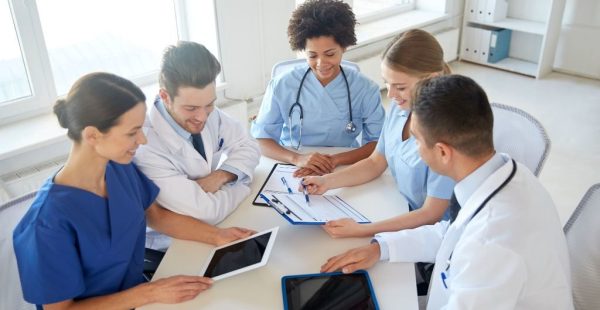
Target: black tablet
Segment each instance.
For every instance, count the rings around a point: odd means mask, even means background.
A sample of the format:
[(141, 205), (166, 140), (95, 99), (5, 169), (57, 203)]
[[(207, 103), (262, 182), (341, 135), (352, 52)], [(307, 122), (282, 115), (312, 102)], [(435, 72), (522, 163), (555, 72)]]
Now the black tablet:
[(345, 310), (348, 309), (379, 309), (369, 276), (366, 271), (361, 270), (351, 274), (344, 274), (340, 272), (284, 276), (282, 279), (282, 288), (284, 307), (286, 310), (315, 309)]

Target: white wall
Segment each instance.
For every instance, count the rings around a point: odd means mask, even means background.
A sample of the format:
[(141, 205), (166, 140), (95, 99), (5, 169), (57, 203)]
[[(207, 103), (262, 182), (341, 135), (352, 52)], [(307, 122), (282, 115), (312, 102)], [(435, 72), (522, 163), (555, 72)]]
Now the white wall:
[(567, 0), (565, 10), (563, 17), (563, 21), (554, 63), (554, 70), (600, 79), (600, 1), (596, 0)]
[(269, 78), (271, 68), (276, 62), (287, 59), (294, 58), (294, 54), (290, 50), (286, 35), (288, 21), (295, 6), (295, 0), (219, 0), (216, 7), (220, 37), (220, 44), (221, 58), (223, 65), (223, 72), (227, 85), (226, 96), (232, 98), (244, 99), (258, 96), (263, 93)]

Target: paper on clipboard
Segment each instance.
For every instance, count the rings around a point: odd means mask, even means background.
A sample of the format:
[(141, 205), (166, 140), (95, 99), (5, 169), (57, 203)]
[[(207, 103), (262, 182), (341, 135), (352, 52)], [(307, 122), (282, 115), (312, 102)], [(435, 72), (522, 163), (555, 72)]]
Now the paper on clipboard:
[(283, 183), (281, 179), (284, 178), (292, 192), (297, 192), (302, 178), (297, 178), (292, 175), (299, 168), (293, 165), (277, 163), (275, 164), (265, 182), (256, 196), (252, 205), (267, 206), (267, 205), (263, 199), (261, 199), (260, 194), (264, 194), (268, 195), (273, 194), (288, 194), (288, 187)]
[(353, 208), (346, 202), (337, 195), (310, 195), (310, 204), (307, 203), (303, 194), (299, 193), (291, 194), (287, 193), (279, 193), (263, 194), (269, 204), (288, 220), (291, 224), (316, 224), (320, 225), (324, 224), (328, 221), (344, 218), (350, 218), (359, 223), (371, 223), (368, 219)]

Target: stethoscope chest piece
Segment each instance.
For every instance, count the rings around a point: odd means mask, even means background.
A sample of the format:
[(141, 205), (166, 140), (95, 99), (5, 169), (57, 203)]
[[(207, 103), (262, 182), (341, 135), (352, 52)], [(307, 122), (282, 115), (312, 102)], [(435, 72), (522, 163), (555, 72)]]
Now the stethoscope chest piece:
[(354, 123), (351, 120), (346, 126), (345, 131), (346, 129), (346, 132), (350, 134), (350, 133), (354, 133), (356, 131), (356, 127)]

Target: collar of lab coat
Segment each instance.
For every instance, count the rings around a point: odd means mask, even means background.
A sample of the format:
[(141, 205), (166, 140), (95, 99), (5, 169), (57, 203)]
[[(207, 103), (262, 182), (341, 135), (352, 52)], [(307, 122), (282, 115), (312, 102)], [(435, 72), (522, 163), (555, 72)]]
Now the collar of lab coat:
[(513, 165), (511, 159), (507, 154), (499, 153), (503, 162), (504, 162), (498, 169), (490, 174), (471, 195), (470, 197), (466, 198), (464, 204), (461, 204), (461, 208), (456, 219), (452, 224), (454, 226), (462, 226), (467, 224), (473, 214), (490, 194), (499, 187), (511, 174)]
[[(185, 156), (188, 155), (198, 159), (199, 160), (204, 161), (200, 154), (193, 148), (191, 141), (187, 140), (178, 134), (164, 118), (158, 110), (155, 103), (149, 113), (149, 118), (151, 123), (149, 126), (154, 127), (154, 130), (159, 133), (160, 139), (167, 149), (175, 153), (181, 154)], [(201, 134), (204, 144), (206, 155), (206, 162), (211, 163), (213, 155), (212, 145), (208, 142), (212, 139), (208, 139), (205, 133), (211, 118), (216, 116), (212, 115), (217, 113), (216, 109), (210, 116)], [(187, 148), (194, 151), (187, 152)]]

